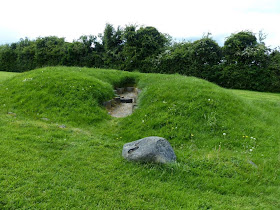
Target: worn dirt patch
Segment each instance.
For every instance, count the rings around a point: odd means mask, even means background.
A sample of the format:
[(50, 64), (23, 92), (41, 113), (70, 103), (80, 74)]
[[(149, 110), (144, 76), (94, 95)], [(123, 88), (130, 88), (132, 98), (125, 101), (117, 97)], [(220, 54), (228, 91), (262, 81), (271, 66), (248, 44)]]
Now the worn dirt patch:
[(128, 99), (133, 99), (133, 102), (131, 103), (121, 103), (117, 104), (114, 106), (109, 110), (109, 114), (114, 117), (120, 118), (129, 116), (130, 115), (133, 113), (133, 110), (136, 105), (138, 93), (138, 91), (136, 90), (132, 92), (126, 92), (122, 94), (118, 94), (120, 95), (120, 97)]

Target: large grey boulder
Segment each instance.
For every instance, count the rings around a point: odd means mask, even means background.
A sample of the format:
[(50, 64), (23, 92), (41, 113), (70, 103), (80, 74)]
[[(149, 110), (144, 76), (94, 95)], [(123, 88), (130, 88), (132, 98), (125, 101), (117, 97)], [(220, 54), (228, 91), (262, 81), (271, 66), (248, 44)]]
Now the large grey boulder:
[(165, 139), (161, 137), (151, 136), (153, 137), (148, 137), (135, 141), (128, 143), (123, 146), (122, 155), (124, 158), (130, 161), (150, 162), (161, 163), (166, 163), (173, 162), (176, 160), (176, 156), (169, 142)]

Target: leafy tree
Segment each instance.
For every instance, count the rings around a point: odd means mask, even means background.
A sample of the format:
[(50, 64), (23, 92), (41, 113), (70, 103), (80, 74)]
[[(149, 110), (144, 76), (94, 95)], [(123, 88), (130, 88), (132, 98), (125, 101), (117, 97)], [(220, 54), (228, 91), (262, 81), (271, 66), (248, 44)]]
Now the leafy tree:
[(16, 63), (17, 59), (17, 55), (15, 50), (16, 48), (16, 44), (14, 43), (10, 45), (7, 44), (0, 47), (0, 71), (8, 71), (15, 72), (19, 71), (17, 69)]
[(78, 41), (81, 43), (82, 43), (82, 56), (80, 59), (80, 66), (84, 66), (91, 67), (96, 65), (99, 61), (96, 60), (101, 59), (97, 56), (96, 49), (96, 45), (98, 50), (101, 50), (100, 45), (101, 44), (97, 41), (97, 37), (92, 35), (87, 36), (83, 35), (85, 36), (81, 36)]
[(29, 70), (36, 68), (35, 57), (36, 49), (35, 51), (36, 46), (35, 45), (35, 41), (32, 41), (27, 38), (23, 39), (19, 39), (21, 40), (17, 43), (17, 50), (16, 48), (17, 58), (17, 70), (21, 72)]
[(220, 84), (225, 87), (255, 90), (262, 91), (267, 91), (271, 89), (272, 75), (268, 68), (269, 64), (269, 57), (270, 49), (266, 47), (263, 41), (263, 36), (258, 44), (256, 36), (252, 32), (248, 31), (242, 31), (236, 34), (232, 34), (225, 42), (224, 49), (225, 57), (225, 61), (223, 65), (224, 70), (223, 71)]
[(78, 41), (73, 41), (73, 43), (67, 43), (65, 44), (66, 48), (66, 53), (64, 57), (63, 58), (62, 63), (63, 65), (72, 66), (83, 66), (83, 64), (82, 59), (85, 54), (84, 44)]
[(248, 63), (246, 52), (247, 51), (257, 46), (257, 39), (255, 35), (252, 32), (248, 31), (241, 31), (241, 32), (234, 34), (227, 38), (224, 44), (224, 49), (223, 47), (226, 62), (230, 64), (239, 64), (239, 63), (243, 64)]
[(37, 38), (36, 42), (36, 50), (35, 59), (36, 65), (37, 67), (48, 66), (53, 66), (62, 64), (62, 59), (65, 53), (65, 42), (64, 38), (59, 38), (55, 36), (50, 36), (48, 37), (41, 38)]
[(178, 73), (191, 76), (195, 76), (213, 81), (215, 75), (219, 65), (222, 58), (221, 47), (220, 49), (219, 45), (208, 35), (199, 40), (192, 43), (190, 42), (175, 43), (173, 46), (168, 47), (168, 50), (166, 50), (154, 59), (154, 65), (158, 67), (156, 67), (156, 71), (160, 72), (169, 73)]
[(113, 26), (113, 25), (107, 23), (105, 27), (104, 34), (102, 38), (102, 42), (104, 47), (105, 52), (104, 57), (105, 62), (105, 66), (109, 67), (118, 68), (119, 68), (122, 62), (122, 57), (121, 53), (123, 48), (123, 41), (122, 36), (123, 32), (121, 28), (119, 26), (116, 31), (114, 27)]
[(98, 67), (102, 67), (103, 63), (102, 54), (104, 51), (103, 45), (99, 42), (97, 37), (92, 35), (86, 36), (88, 35), (82, 35), (78, 40), (74, 40), (73, 43), (66, 43), (65, 46), (66, 52), (64, 57), (63, 58), (62, 63), (63, 65), (72, 66), (84, 66), (91, 67), (95, 66)]
[(127, 70), (140, 69), (141, 71), (145, 71), (144, 67), (146, 62), (150, 63), (150, 59), (164, 51), (165, 47), (168, 43), (168, 39), (167, 36), (159, 32), (156, 28), (152, 27), (140, 27), (138, 30), (136, 25), (130, 25), (125, 27), (124, 34), (124, 43), (125, 43), (123, 51), (124, 59), (125, 59), (124, 64), (124, 69)]
[(137, 32), (137, 37), (136, 35), (138, 47), (140, 51), (139, 53), (140, 59), (144, 59), (150, 56), (156, 55), (160, 53), (165, 46), (168, 40), (167, 39), (164, 35), (159, 32), (156, 28), (152, 27), (141, 27)]
[(129, 25), (125, 27), (123, 35), (124, 45), (123, 51), (122, 53), (124, 60), (123, 64), (122, 69), (128, 70), (132, 70), (137, 68), (139, 64), (138, 62), (137, 55), (138, 44), (137, 37), (137, 25)]
[(195, 76), (213, 81), (217, 70), (222, 58), (222, 51), (220, 47), (217, 43), (217, 42), (210, 38), (210, 34), (207, 34), (207, 36), (205, 36), (201, 39), (194, 42), (193, 41), (191, 54), (192, 64), (192, 68), (194, 68), (193, 76)]
[(178, 73), (186, 75), (193, 75), (192, 68), (191, 69), (192, 63), (191, 55), (192, 49), (192, 43), (188, 42), (184, 42), (182, 43), (176, 43), (173, 45), (168, 47), (165, 51), (161, 53), (153, 59), (153, 72), (166, 73)]
[(269, 54), (270, 62), (268, 68), (271, 74), (271, 82), (270, 91), (276, 92), (280, 92), (280, 54), (279, 47), (278, 49), (274, 49), (270, 55)]

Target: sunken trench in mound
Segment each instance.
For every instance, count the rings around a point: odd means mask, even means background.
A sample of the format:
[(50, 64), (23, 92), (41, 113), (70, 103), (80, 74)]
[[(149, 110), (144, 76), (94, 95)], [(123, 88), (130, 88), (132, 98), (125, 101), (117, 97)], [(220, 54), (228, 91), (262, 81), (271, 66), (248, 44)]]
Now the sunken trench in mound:
[(138, 95), (141, 91), (137, 88), (133, 87), (124, 87), (122, 88), (117, 88), (114, 90), (115, 94), (115, 96), (112, 100), (104, 102), (103, 106), (104, 105), (108, 111), (109, 114), (114, 117), (120, 118), (128, 116), (132, 114), (135, 108), (136, 110), (137, 106), (137, 101)]

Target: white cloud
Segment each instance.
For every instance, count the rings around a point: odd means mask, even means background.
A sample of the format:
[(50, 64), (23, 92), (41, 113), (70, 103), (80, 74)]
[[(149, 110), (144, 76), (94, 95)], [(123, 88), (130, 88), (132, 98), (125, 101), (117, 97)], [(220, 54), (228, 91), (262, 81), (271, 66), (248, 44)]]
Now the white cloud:
[(100, 1), (88, 0), (71, 1), (63, 0), (51, 0), (47, 1), (43, 0), (11, 0), (0, 3), (1, 8), (5, 8), (0, 13), (1, 23), (2, 26), (9, 27), (13, 30), (18, 32), (23, 37), (35, 38), (39, 36), (56, 35), (61, 37), (65, 37), (69, 40), (77, 39), (82, 34), (97, 34), (103, 32), (106, 22), (123, 26), (130, 23), (135, 23), (154, 26), (163, 33), (168, 33), (174, 37), (201, 37), (204, 33), (211, 32), (215, 36), (219, 36), (223, 34), (228, 34), (248, 29), (257, 32), (261, 30), (268, 34), (267, 42), (269, 45), (278, 46), (280, 42), (275, 38), (280, 37), (280, 30), (275, 25), (277, 20), (280, 20), (280, 2), (276, 0), (230, 0), (226, 1), (222, 0), (175, 0), (171, 1), (163, 0), (143, 0), (139, 1), (119, 0), (104, 0)]

